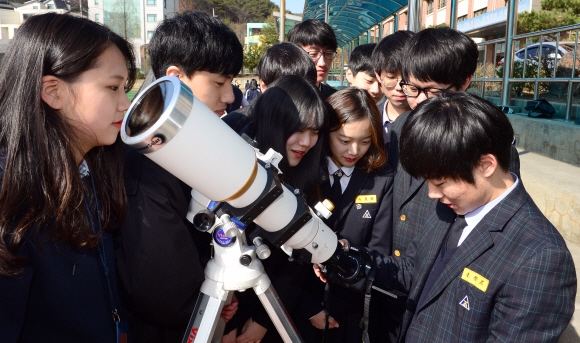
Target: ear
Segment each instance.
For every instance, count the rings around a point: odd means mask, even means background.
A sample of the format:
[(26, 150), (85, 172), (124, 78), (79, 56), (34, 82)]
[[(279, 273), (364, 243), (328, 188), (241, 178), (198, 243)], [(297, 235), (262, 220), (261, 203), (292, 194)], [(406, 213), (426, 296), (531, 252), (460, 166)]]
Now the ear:
[[(44, 102), (52, 108), (56, 110), (61, 110), (63, 106), (64, 102), (63, 92), (65, 91), (64, 87), (68, 87), (65, 82), (56, 77), (51, 75), (47, 75), (42, 78), (41, 91), (41, 97)], [(68, 91), (68, 89), (65, 90)]]
[(473, 76), (471, 74), (458, 89), (458, 91), (465, 91), (469, 86)]
[(496, 158), (494, 155), (490, 154), (484, 154), (486, 155), (482, 155), (479, 162), (479, 166), (477, 167), (483, 175), (483, 176), (488, 178), (489, 177), (493, 175), (498, 167), (498, 163)]
[(260, 79), (259, 81), (259, 85), (262, 92), (263, 92), (267, 89), (267, 85)]
[(182, 78), (180, 77), (185, 74), (183, 72), (179, 67), (171, 65), (173, 66), (168, 67), (166, 71), (166, 76), (177, 76), (175, 77)]
[(350, 68), (347, 67), (346, 74), (346, 78), (350, 85), (351, 83), (352, 85), (352, 81), (354, 77), (354, 76)]

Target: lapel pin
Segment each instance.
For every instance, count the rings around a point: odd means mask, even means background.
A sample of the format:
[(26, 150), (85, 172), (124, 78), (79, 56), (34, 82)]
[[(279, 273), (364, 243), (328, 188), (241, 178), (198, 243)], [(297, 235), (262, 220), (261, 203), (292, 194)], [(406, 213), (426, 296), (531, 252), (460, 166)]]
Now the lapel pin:
[(466, 295), (460, 302), (459, 304), (463, 307), (468, 310), (470, 310), (468, 296)]

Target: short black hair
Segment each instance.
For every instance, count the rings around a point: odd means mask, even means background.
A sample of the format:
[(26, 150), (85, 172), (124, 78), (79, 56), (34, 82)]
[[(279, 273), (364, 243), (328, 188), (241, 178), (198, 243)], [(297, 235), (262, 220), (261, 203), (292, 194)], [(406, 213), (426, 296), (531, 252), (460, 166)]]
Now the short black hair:
[(308, 19), (294, 26), (288, 33), (288, 41), (292, 42), (301, 46), (316, 45), (322, 48), (326, 48), (336, 52), (338, 46), (335, 34), (332, 28), (326, 23), (317, 19)]
[(429, 28), (421, 31), (414, 36), (408, 43), (405, 56), (402, 67), (402, 77), (405, 81), (409, 81), (409, 77), (412, 76), (419, 81), (426, 82), (432, 81), (437, 83), (458, 86), (463, 85), (468, 78), (473, 75), (476, 69), (479, 54), (477, 44), (467, 35), (459, 31), (446, 27), (441, 27), (437, 28)]
[(261, 80), (268, 86), (277, 79), (286, 75), (297, 75), (303, 77), (315, 84), (317, 78), (316, 67), (309, 55), (299, 45), (289, 42), (281, 42), (267, 49), (257, 65), (258, 75)]
[(373, 67), (374, 71), (380, 76), (381, 72), (392, 73), (397, 73), (402, 71), (402, 62), (406, 55), (407, 44), (415, 34), (413, 31), (400, 30), (383, 38), (377, 45), (374, 50), (372, 55)]
[(243, 48), (234, 31), (218, 19), (204, 12), (196, 11), (185, 11), (163, 21), (157, 28), (149, 44), (149, 52), (151, 59), (151, 66), (156, 78), (165, 76), (167, 68), (173, 65), (183, 70), (187, 77), (191, 77), (196, 71), (203, 71), (225, 75), (237, 75), (241, 69), (243, 57)]
[(494, 104), (477, 96), (462, 92), (448, 92), (422, 102), (411, 112), (402, 129), (400, 148), (401, 164), (411, 176), (432, 179), (452, 178), (474, 184), (473, 169), (479, 165), (480, 158), (487, 153), (495, 156), (501, 169), (507, 172), (509, 168), (512, 141), (514, 134), (513, 129), (506, 115)]
[(364, 72), (370, 76), (375, 77), (374, 73), (374, 69), (372, 59), (373, 50), (374, 50), (377, 44), (375, 43), (370, 43), (368, 44), (360, 45), (355, 48), (350, 55), (349, 60), (348, 67), (351, 71), (354, 77), (359, 72)]

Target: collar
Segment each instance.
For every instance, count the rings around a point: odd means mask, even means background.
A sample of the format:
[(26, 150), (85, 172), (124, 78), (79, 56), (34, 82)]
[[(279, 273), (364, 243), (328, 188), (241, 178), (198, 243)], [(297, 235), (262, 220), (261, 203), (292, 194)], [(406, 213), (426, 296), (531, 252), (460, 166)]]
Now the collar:
[(383, 119), (382, 117), (383, 123), (383, 127), (387, 122), (391, 123), (395, 121), (391, 120), (390, 120), (389, 116), (388, 118), (387, 109), (388, 99), (386, 99), (384, 104), (383, 107)]
[(344, 166), (340, 168), (336, 166), (336, 165), (329, 156), (327, 156), (328, 166), (329, 175), (333, 175), (338, 169), (342, 169), (343, 172), (345, 176), (350, 177), (352, 174), (355, 168), (355, 166), (348, 167), (344, 167)]
[(489, 212), (504, 199), (515, 189), (519, 182), (518, 178), (515, 174), (511, 173), (511, 174), (515, 181), (513, 185), (506, 191), (500, 195), (500, 196), (486, 204), (465, 215), (465, 217), (468, 227), (472, 228), (476, 226), (483, 218)]
[(79, 169), (80, 177), (83, 178), (89, 175), (90, 171), (90, 170), (86, 161), (86, 160), (83, 159), (83, 160), (79, 166)]

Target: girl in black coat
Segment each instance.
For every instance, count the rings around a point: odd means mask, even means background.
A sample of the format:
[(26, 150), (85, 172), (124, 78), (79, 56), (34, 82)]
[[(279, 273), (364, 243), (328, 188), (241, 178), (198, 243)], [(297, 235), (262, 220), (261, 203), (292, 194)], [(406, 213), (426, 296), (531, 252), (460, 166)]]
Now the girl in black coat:
[[(386, 154), (383, 149), (381, 117), (373, 99), (366, 91), (352, 87), (336, 92), (326, 100), (331, 107), (329, 115), (330, 131), (326, 146), (326, 156), (323, 160), (320, 174), (321, 192), (323, 197), (331, 200), (335, 206), (333, 214), (327, 222), (340, 238), (347, 239), (351, 246), (364, 247), (389, 255), (391, 251), (392, 223), (392, 187), (393, 173), (386, 165)], [(328, 342), (361, 342), (362, 330), (359, 325), (363, 312), (364, 296), (332, 283), (328, 303)], [(319, 342), (322, 338), (322, 330), (325, 325), (325, 313), (323, 307), (323, 284), (313, 281), (308, 298), (301, 301), (303, 319), (300, 328), (305, 340), (309, 342)]]
[(121, 307), (115, 271), (112, 230), (117, 228), (125, 212), (126, 200), (122, 179), (123, 145), (118, 135), (124, 115), (130, 104), (126, 93), (132, 86), (135, 76), (134, 57), (129, 43), (106, 27), (87, 19), (69, 15), (51, 13), (31, 17), (20, 27), (1, 65), (0, 80), (0, 294), (0, 342), (120, 342), (126, 317)]
[[(291, 75), (282, 77), (271, 84), (261, 97), (257, 99), (249, 116), (250, 123), (241, 131), (255, 140), (261, 153), (265, 154), (270, 148), (282, 154), (283, 158), (279, 163), (280, 179), (291, 187), (301, 190), (305, 196), (308, 204), (312, 205), (319, 200), (317, 177), (323, 142), (328, 125), (328, 117), (327, 108), (318, 90), (310, 81), (298, 76)], [(267, 274), (288, 312), (292, 312), (304, 288), (306, 278), (313, 274), (311, 266), (288, 262), (288, 256), (280, 249), (271, 245), (271, 256), (263, 262)], [(239, 313), (235, 316), (242, 321), (236, 342), (281, 342), (281, 339), (258, 299), (253, 294), (252, 290), (238, 294), (239, 304)], [(224, 338), (223, 342), (232, 342), (232, 332)], [(254, 227), (249, 227), (245, 230), (248, 236)]]

